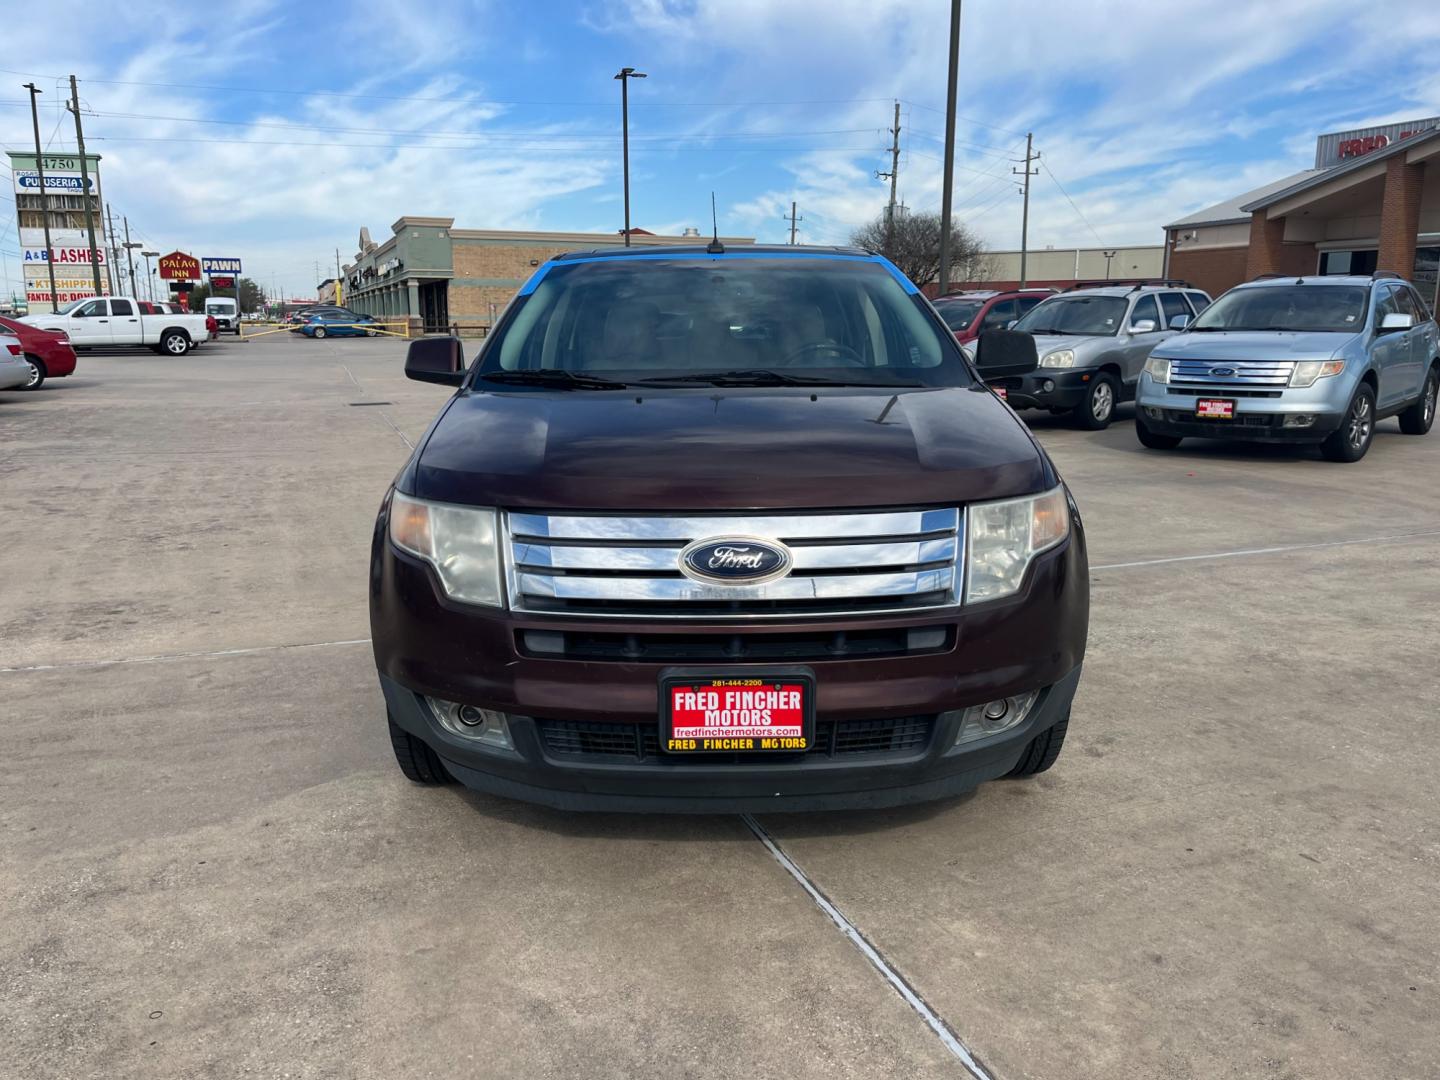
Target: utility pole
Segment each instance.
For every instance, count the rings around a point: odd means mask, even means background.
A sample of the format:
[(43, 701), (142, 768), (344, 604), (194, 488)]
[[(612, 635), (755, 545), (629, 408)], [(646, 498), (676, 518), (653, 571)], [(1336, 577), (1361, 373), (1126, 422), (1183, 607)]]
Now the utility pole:
[[(335, 282), (336, 302), (337, 306), (343, 304), (343, 298), (341, 276), (341, 267), (340, 254), (337, 246), (335, 254), (336, 262), (336, 275)], [(238, 295), (238, 274), (237, 276), (237, 299)]]
[(1026, 152), (1023, 171), (1012, 169), (1012, 173), (1024, 176), (1023, 189), (1022, 231), (1020, 274), (1019, 288), (1024, 289), (1027, 285), (1028, 216), (1028, 209), (1030, 193), (1030, 178), (1038, 173), (1039, 169), (1031, 170), (1032, 161), (1039, 159), (1040, 154), (1032, 151), (1033, 133), (1027, 133)]
[(797, 215), (797, 206), (796, 202), (792, 200), (791, 211), (789, 215), (782, 215), (782, 219), (788, 220), (790, 224), (789, 229), (790, 233), (789, 244), (793, 247), (796, 243), (797, 223), (804, 218)]
[(148, 251), (142, 250), (141, 254), (146, 261), (147, 298), (153, 302), (156, 300), (153, 274), (151, 267), (150, 260), (153, 257), (159, 257), (159, 251)]
[(1105, 276), (1107, 281), (1111, 278), (1111, 260), (1119, 253), (1115, 250), (1103, 250), (1103, 254), (1106, 260), (1106, 272)]
[(70, 75), (71, 97), (71, 110), (74, 115), (81, 172), (82, 186), (82, 199), (84, 207), (95, 291), (96, 296), (104, 295), (101, 284), (98, 255), (96, 248), (94, 214), (91, 202), (88, 168), (86, 161), (83, 133), (78, 96), (78, 84), (75, 75)]
[(631, 247), (630, 196), (628, 145), (628, 80), (633, 79), (642, 79), (647, 77), (646, 73), (641, 73), (630, 67), (625, 67), (613, 77), (622, 83), (622, 140), (624, 211), (624, 247)]
[(955, 141), (956, 104), (961, 13), (961, 0), (952, 0), (951, 9), (943, 179), (942, 212), (940, 243), (939, 294), (943, 296), (948, 292), (950, 279), (950, 243)]
[(889, 172), (875, 172), (876, 179), (889, 179), (890, 191), (886, 214), (885, 254), (888, 259), (893, 253), (897, 192), (898, 165), (900, 149), (899, 141), (900, 127), (900, 105), (897, 100), (894, 105), (894, 119), (892, 128), (891, 167)]
[(133, 257), (133, 250), (144, 247), (138, 242), (131, 242), (127, 217), (122, 216), (122, 222), (124, 227), (125, 241), (124, 245), (126, 252), (132, 294), (138, 298)]
[[(106, 248), (108, 261), (106, 278), (109, 291), (113, 295), (117, 289), (117, 284), (115, 277), (119, 263), (118, 254), (118, 237), (114, 229), (113, 220), (113, 212), (109, 205), (105, 203), (105, 215), (109, 240)], [(123, 280), (118, 286), (123, 289)]]
[(49, 274), (52, 310), (59, 310), (54, 266), (54, 252), (51, 239), (49, 211), (49, 198), (46, 190), (38, 116), (37, 95), (42, 93), (33, 82), (24, 85), (30, 94), (34, 132), (36, 167), (39, 186), (41, 213), (46, 251), (45, 258)]

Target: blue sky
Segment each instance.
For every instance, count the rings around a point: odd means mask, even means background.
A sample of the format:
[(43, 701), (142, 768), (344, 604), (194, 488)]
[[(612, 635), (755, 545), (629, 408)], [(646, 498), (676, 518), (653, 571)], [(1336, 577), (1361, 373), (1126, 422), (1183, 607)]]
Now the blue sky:
[[(8, 150), (32, 147), (27, 96), (19, 85), (32, 77), (43, 88), (42, 137), (51, 149), (73, 148), (73, 122), (59, 110), (60, 76), (79, 75), (88, 147), (102, 154), (105, 197), (143, 242), (161, 249), (244, 257), (248, 273), (293, 295), (313, 292), (316, 268), (353, 255), (360, 225), (381, 240), (402, 213), (452, 216), (461, 227), (616, 231), (621, 225), (617, 69), (628, 64), (649, 74), (631, 93), (633, 224), (661, 232), (708, 226), (709, 192), (716, 192), (722, 232), (783, 241), (790, 200), (799, 202), (802, 241), (837, 243), (883, 208), (893, 99), (902, 101), (900, 197), (913, 210), (939, 209), (948, 4), (940, 0), (438, 0), (309, 5), (240, 0), (214, 7), (178, 5), (145, 20), (117, 17), (113, 4), (30, 5), (9, 19), (0, 82), (0, 139)], [(1309, 165), (1317, 132), (1440, 113), (1440, 9), (1433, 3), (1274, 0), (1201, 4), (967, 0), (961, 46), (956, 212), (992, 249), (1018, 246), (1021, 202), (1009, 172), (1029, 130), (1043, 156), (1030, 207), (1033, 247), (1159, 242), (1165, 221)], [(13, 202), (0, 200), (0, 273), (19, 281)]]

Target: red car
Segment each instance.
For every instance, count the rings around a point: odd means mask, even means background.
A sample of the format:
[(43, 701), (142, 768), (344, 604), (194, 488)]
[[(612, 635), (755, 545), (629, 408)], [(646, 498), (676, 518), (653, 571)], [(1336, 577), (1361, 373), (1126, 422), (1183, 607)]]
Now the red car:
[(18, 338), (24, 351), (24, 357), (30, 367), (31, 379), (24, 389), (38, 390), (47, 378), (58, 378), (68, 376), (76, 369), (76, 354), (64, 332), (42, 329), (10, 318), (0, 317), (0, 328)]
[(984, 330), (1003, 329), (1055, 292), (1051, 289), (1028, 289), (1005, 291), (979, 291), (951, 294), (935, 299), (934, 305), (961, 344), (973, 342)]

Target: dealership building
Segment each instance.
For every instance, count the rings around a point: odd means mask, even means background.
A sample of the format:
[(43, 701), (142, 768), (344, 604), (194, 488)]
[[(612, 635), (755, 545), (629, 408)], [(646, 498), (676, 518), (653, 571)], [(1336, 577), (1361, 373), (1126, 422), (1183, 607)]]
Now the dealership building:
[[(570, 251), (617, 246), (624, 242), (621, 234), (456, 229), (451, 218), (404, 216), (392, 225), (392, 236), (376, 244), (367, 229), (362, 229), (354, 262), (343, 268), (340, 295), (345, 306), (387, 321), (408, 321), (413, 328), (435, 331), (457, 326), (461, 331), (490, 325), (536, 267), (554, 255)], [(640, 247), (663, 247), (707, 242), (694, 228), (681, 235), (659, 235), (632, 228), (631, 244)], [(726, 245), (754, 243), (750, 237), (720, 237)]]
[(1314, 166), (1169, 223), (1166, 227), (1166, 275), (1188, 280), (1214, 295), (1261, 274), (1337, 274), (1391, 271), (1413, 281), (1434, 307), (1440, 276), (1440, 117), (1318, 136)]

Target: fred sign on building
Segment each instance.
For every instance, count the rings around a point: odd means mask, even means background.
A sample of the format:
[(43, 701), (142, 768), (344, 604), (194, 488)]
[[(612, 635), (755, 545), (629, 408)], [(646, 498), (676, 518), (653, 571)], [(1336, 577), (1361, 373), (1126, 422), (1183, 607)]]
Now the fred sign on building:
[[(37, 160), (35, 155), (11, 151), (10, 157), (27, 302), (32, 313), (46, 312), (95, 295), (95, 276), (97, 264), (103, 293), (111, 290), (104, 241), (100, 228), (105, 211), (100, 198), (99, 155), (85, 155), (88, 190), (82, 174), (79, 154), (49, 153)], [(93, 265), (85, 210), (88, 201), (97, 236)], [(49, 217), (50, 247), (45, 244), (46, 213)], [(54, 297), (51, 292), (51, 264), (54, 268)], [(39, 181), (41, 170), (44, 174), (44, 192)]]

